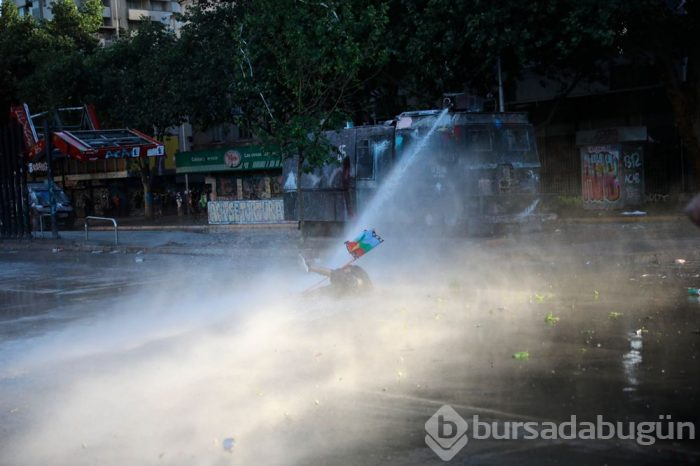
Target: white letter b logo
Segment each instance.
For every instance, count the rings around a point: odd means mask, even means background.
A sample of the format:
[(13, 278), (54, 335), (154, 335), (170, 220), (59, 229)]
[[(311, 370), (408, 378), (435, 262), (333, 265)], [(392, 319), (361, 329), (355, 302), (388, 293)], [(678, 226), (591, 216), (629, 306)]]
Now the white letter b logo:
[(426, 443), (442, 460), (447, 461), (451, 459), (467, 444), (468, 440), (466, 433), (468, 429), (468, 425), (464, 419), (452, 408), (448, 405), (444, 405), (426, 422), (425, 427), (427, 434), (425, 438)]

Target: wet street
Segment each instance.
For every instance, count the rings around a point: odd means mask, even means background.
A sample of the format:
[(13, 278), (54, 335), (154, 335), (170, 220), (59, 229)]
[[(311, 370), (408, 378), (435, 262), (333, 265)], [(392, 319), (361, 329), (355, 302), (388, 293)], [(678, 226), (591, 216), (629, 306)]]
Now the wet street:
[[(442, 405), (449, 405), (470, 424), (475, 415), (503, 434), (515, 422), (595, 422), (598, 415), (613, 423), (674, 422), (700, 424), (700, 299), (690, 288), (700, 287), (700, 230), (683, 219), (665, 222), (562, 224), (544, 231), (474, 239), (385, 234), (385, 243), (359, 262), (374, 280), (371, 294), (338, 299), (301, 293), (319, 280), (304, 273), (296, 262), (299, 241), (287, 230), (201, 233), (196, 238), (169, 232), (168, 247), (78, 250), (0, 243), (0, 465), (167, 464), (183, 465), (266, 464), (328, 465), (444, 464), (426, 444), (426, 422)], [(450, 464), (488, 465), (517, 464), (613, 465), (700, 464), (698, 442), (687, 438), (659, 439), (646, 446), (637, 439), (523, 439), (477, 438), (473, 423), (467, 431), (468, 442)], [(303, 252), (326, 263), (343, 240), (310, 239)]]

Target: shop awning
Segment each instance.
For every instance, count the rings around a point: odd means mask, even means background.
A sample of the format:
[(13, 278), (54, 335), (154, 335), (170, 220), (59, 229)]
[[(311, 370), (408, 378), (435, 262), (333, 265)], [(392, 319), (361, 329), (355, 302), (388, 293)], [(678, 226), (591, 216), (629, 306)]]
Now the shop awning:
[(212, 149), (184, 152), (177, 152), (176, 157), (176, 173), (229, 172), (277, 169), (282, 168), (282, 158), (277, 150), (257, 145)]
[(100, 129), (92, 108), (88, 106), (63, 108), (50, 113), (44, 112), (31, 116), (27, 104), (11, 107), (11, 114), (22, 127), (26, 153), (30, 161), (39, 160), (45, 149), (45, 136), (43, 129), (35, 126), (34, 120), (48, 119), (52, 121), (51, 145), (64, 156), (84, 162), (112, 158), (163, 157), (165, 153), (163, 144), (149, 136), (133, 129)]

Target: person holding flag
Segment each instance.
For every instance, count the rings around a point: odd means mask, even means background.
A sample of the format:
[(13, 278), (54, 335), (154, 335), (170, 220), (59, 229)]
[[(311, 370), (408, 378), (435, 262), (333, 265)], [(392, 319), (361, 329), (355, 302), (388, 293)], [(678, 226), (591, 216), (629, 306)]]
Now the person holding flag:
[[(364, 230), (360, 236), (354, 241), (346, 241), (345, 244), (348, 251), (353, 258), (346, 264), (336, 269), (310, 264), (304, 257), (300, 255), (302, 265), (306, 271), (316, 273), (330, 279), (330, 291), (337, 296), (341, 296), (371, 291), (372, 284), (366, 271), (353, 263), (383, 241), (374, 231)], [(305, 291), (306, 294), (312, 291), (323, 281), (318, 284)]]

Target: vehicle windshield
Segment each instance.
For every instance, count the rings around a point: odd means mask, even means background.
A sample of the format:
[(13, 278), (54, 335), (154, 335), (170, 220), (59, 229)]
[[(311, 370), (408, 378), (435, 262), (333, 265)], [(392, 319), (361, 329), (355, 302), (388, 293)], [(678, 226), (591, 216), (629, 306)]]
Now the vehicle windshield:
[[(36, 202), (41, 205), (50, 205), (49, 194), (48, 190), (34, 190), (33, 193), (36, 199)], [(55, 190), (56, 202), (64, 204), (69, 204), (70, 200), (64, 192), (59, 190)]]

